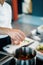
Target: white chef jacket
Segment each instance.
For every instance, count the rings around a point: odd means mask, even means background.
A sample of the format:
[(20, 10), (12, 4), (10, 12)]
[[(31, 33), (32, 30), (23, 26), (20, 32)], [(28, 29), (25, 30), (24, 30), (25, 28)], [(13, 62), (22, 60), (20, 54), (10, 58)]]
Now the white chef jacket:
[[(10, 5), (6, 2), (5, 1), (3, 5), (0, 4), (0, 27), (11, 28), (12, 28), (11, 24), (12, 16), (12, 10)], [(3, 38), (7, 36), (8, 35), (0, 35), (0, 38)]]

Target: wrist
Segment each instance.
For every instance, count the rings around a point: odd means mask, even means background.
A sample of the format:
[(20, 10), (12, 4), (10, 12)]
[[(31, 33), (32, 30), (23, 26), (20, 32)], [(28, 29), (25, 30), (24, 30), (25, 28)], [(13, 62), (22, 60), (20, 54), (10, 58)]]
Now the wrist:
[(7, 27), (5, 34), (9, 35), (9, 37), (12, 29), (8, 28)]

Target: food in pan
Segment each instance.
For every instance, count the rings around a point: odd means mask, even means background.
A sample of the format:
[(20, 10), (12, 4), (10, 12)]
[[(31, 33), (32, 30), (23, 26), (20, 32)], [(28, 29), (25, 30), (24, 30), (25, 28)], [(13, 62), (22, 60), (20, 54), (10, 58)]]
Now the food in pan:
[(43, 44), (39, 44), (36, 48), (36, 50), (42, 53), (43, 53)]
[(25, 42), (29, 43), (31, 41), (27, 40), (22, 41)]
[(28, 60), (33, 58), (35, 56), (31, 54), (29, 55), (28, 53), (26, 56), (21, 54), (18, 58), (18, 59), (23, 60)]

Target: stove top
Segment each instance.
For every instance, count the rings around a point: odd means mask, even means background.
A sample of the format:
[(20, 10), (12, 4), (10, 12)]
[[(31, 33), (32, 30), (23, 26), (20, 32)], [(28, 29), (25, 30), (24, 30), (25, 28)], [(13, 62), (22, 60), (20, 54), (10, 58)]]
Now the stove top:
[[(2, 65), (15, 65), (15, 61), (16, 60), (12, 59), (4, 64)], [(36, 61), (36, 65), (43, 65), (43, 61), (42, 61), (37, 58)]]

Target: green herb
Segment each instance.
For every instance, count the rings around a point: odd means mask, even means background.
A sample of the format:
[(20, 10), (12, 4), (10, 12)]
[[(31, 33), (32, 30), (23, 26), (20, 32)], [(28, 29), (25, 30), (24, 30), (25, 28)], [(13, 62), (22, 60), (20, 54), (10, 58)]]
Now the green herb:
[(30, 42), (28, 40), (24, 40), (24, 42)]

